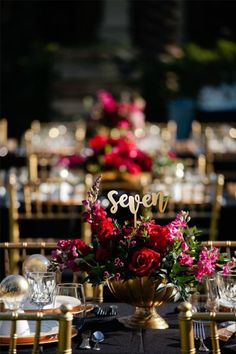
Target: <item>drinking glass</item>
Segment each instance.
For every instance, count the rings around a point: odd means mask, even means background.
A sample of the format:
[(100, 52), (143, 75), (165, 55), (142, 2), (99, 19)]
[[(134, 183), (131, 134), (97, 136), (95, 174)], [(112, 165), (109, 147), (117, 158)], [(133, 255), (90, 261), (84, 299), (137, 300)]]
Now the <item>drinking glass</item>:
[[(189, 301), (192, 305), (192, 312), (205, 312), (218, 311), (219, 307), (219, 291), (217, 281), (217, 275), (213, 274), (203, 278), (201, 282), (198, 287), (198, 292), (193, 293), (190, 297)], [(206, 352), (210, 349), (205, 345), (205, 340), (208, 336), (210, 331), (210, 322), (207, 320), (198, 320), (194, 319), (193, 322), (194, 337), (199, 343), (198, 351), (202, 351)]]
[(222, 272), (218, 272), (217, 275), (217, 279), (219, 292), (220, 300), (220, 306), (226, 307), (233, 311), (235, 311), (236, 307), (236, 273), (233, 273), (225, 274)]
[(57, 284), (55, 289), (54, 296), (54, 308), (58, 308), (62, 303), (68, 304), (68, 303), (72, 305), (72, 307), (76, 307), (79, 306), (83, 313), (84, 310), (85, 312), (85, 298), (83, 285), (78, 283), (60, 283), (62, 284)]
[[(194, 338), (199, 341), (199, 346), (198, 351), (205, 351), (205, 352), (209, 351), (209, 350), (205, 343), (206, 336), (205, 331), (205, 326), (209, 326), (209, 321), (197, 320), (193, 320), (193, 322)], [(209, 301), (209, 297), (207, 293), (202, 294), (198, 293), (193, 293), (195, 294), (192, 294), (189, 300), (192, 305), (192, 311), (195, 312), (204, 312), (208, 311)]]
[(74, 319), (76, 328), (80, 330), (82, 327), (84, 322), (86, 311), (86, 306), (84, 290), (83, 284), (77, 283), (60, 283), (62, 284), (57, 284), (54, 294), (54, 308), (58, 308), (63, 304), (68, 304), (72, 305), (74, 314)]
[(46, 305), (53, 303), (53, 299), (54, 291), (56, 284), (56, 276), (55, 272), (28, 272), (26, 275), (29, 285), (30, 289), (29, 293), (29, 297), (30, 303), (32, 303), (36, 305), (39, 310), (40, 310)]

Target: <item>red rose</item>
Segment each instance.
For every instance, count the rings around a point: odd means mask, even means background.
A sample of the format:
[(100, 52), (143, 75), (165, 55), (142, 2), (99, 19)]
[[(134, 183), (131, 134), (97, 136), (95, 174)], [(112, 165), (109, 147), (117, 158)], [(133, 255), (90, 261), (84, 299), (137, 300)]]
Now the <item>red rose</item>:
[(168, 227), (164, 226), (161, 226), (154, 223), (150, 222), (148, 226), (149, 244), (150, 247), (155, 250), (160, 252), (161, 253), (165, 253), (166, 250), (169, 242), (170, 237), (170, 233)]
[(134, 252), (132, 257), (131, 262), (128, 267), (136, 276), (148, 276), (156, 269), (160, 266), (160, 258), (161, 258), (160, 254), (150, 249), (146, 248), (141, 249)]
[(75, 245), (77, 249), (83, 256), (85, 256), (91, 253), (92, 249), (91, 247), (86, 244), (83, 240), (79, 239), (77, 239), (73, 240), (74, 247)]
[(108, 137), (104, 135), (98, 135), (100, 134), (96, 135), (93, 138), (89, 139), (89, 146), (96, 151), (99, 151), (103, 150), (105, 146), (108, 142)]
[(111, 218), (109, 218), (101, 220), (95, 224), (92, 225), (92, 229), (95, 234), (96, 234), (97, 238), (101, 244), (105, 244), (113, 237), (114, 231), (114, 226)]

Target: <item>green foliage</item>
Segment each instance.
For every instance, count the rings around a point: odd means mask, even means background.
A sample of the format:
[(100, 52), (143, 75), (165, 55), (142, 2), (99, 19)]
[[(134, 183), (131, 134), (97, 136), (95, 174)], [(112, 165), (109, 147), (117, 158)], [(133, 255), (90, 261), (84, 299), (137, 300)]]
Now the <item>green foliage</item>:
[[(196, 97), (196, 96), (201, 88), (206, 85), (218, 85), (223, 82), (231, 83), (236, 81), (236, 43), (221, 39), (216, 44), (215, 48), (211, 49), (203, 48), (193, 43), (186, 44), (182, 49), (182, 56), (176, 58), (172, 57), (164, 64), (166, 72), (167, 81), (166, 82), (168, 91), (170, 95), (182, 95)], [(168, 77), (171, 77), (172, 83), (168, 83)], [(173, 79), (176, 80), (175, 85), (173, 85)]]

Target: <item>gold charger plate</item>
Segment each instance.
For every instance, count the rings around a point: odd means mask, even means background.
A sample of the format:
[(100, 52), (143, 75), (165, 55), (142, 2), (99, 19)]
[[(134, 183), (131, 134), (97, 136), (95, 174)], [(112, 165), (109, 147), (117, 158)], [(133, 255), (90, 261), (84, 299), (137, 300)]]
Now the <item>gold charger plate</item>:
[[(41, 334), (39, 343), (41, 344), (45, 344), (54, 343), (58, 341), (58, 332), (59, 328), (58, 327), (56, 328), (51, 330), (50, 333), (43, 333)], [(34, 332), (32, 332), (32, 334), (25, 336), (19, 336), (16, 341), (16, 344), (19, 345), (33, 345), (34, 343)], [(1, 336), (0, 334), (0, 345), (10, 345), (10, 337), (8, 336)], [(76, 336), (77, 335), (77, 331), (73, 326), (72, 328), (72, 338)], [(44, 322), (43, 320), (42, 324)], [(29, 321), (32, 322), (34, 321)]]

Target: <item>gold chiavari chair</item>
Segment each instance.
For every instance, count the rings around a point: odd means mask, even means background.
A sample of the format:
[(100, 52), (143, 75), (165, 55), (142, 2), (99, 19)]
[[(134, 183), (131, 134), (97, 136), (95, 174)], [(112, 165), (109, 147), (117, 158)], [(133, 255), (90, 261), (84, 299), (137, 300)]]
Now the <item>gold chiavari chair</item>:
[(197, 121), (193, 121), (192, 126), (192, 138), (195, 143), (200, 149), (204, 151), (206, 158), (206, 167), (207, 173), (215, 172), (224, 174), (227, 180), (235, 179), (235, 168), (236, 148), (236, 144), (235, 140), (236, 136), (236, 126), (235, 122), (213, 123), (201, 123)]
[(49, 176), (51, 170), (53, 170), (57, 165), (59, 155), (68, 155), (78, 154), (84, 145), (87, 127), (85, 121), (81, 120), (68, 122), (58, 122), (42, 123), (36, 120), (31, 123), (31, 128), (24, 133), (23, 144), (25, 145), (29, 179), (34, 182), (38, 178), (45, 178)]
[[(22, 264), (24, 262), (27, 257), (31, 254), (39, 254), (50, 257), (50, 254), (51, 250), (56, 249), (57, 245), (56, 242), (21, 242), (17, 243), (5, 242), (4, 243), (0, 243), (1, 260), (2, 259), (4, 264), (3, 265), (4, 269), (3, 273), (4, 277), (9, 275), (13, 273), (14, 264), (12, 264), (11, 259), (12, 261), (11, 252), (12, 250), (16, 250), (19, 251), (19, 258)], [(18, 271), (20, 274), (21, 270), (20, 267), (18, 267)]]
[[(46, 256), (50, 260), (52, 250), (54, 250), (58, 247), (56, 242), (48, 242), (44, 241), (39, 242), (20, 242), (16, 243), (6, 242), (0, 243), (0, 258), (2, 263), (1, 268), (0, 278), (3, 278), (14, 273), (17, 274), (22, 274), (22, 268), (19, 263), (23, 264), (23, 263), (27, 257), (33, 254), (40, 254)], [(103, 287), (100, 285), (96, 287), (92, 288), (91, 284), (85, 283), (84, 285), (85, 295), (87, 300), (92, 300), (96, 302), (103, 302)], [(64, 277), (64, 279), (68, 278), (73, 280), (73, 282), (82, 282), (85, 275), (80, 272), (68, 272)], [(63, 282), (63, 274), (57, 270), (56, 279), (57, 277), (57, 283)], [(16, 261), (15, 263), (16, 256), (18, 261), (16, 265)]]
[(1, 119), (0, 120), (0, 145), (5, 145), (7, 144), (8, 136), (8, 124), (7, 119), (3, 118)]
[(179, 327), (180, 331), (181, 351), (180, 349), (181, 354), (193, 354), (197, 353), (195, 346), (193, 326), (193, 320), (209, 321), (210, 325), (211, 336), (212, 348), (212, 354), (220, 354), (221, 352), (219, 341), (219, 337), (218, 333), (217, 322), (230, 321), (236, 321), (236, 313), (232, 312), (192, 312), (192, 305), (187, 302), (185, 303), (181, 303), (178, 308), (179, 310)]
[[(77, 121), (63, 122), (57, 122), (41, 123), (40, 121), (36, 120), (31, 123), (31, 128), (25, 132), (24, 139), (24, 144), (25, 144), (27, 153), (31, 153), (44, 154), (48, 155), (48, 153), (69, 155), (78, 152), (84, 144), (84, 140), (86, 136), (86, 132), (87, 128), (84, 120), (81, 119)], [(47, 144), (45, 147), (45, 143)]]
[(5, 337), (1, 336), (0, 342), (9, 346), (8, 353), (11, 354), (17, 354), (17, 344), (20, 343), (19, 339), (20, 339), (17, 335), (17, 322), (22, 320), (31, 321), (35, 321), (35, 329), (34, 336), (32, 339), (32, 354), (36, 354), (40, 352), (39, 349), (41, 339), (47, 342), (50, 342), (50, 335), (46, 335), (42, 333), (42, 326), (43, 322), (48, 321), (58, 321), (58, 333), (54, 334), (52, 338), (54, 342), (58, 341), (56, 352), (58, 354), (72, 354), (72, 342), (71, 338), (76, 334), (72, 326), (73, 315), (71, 311), (72, 309), (71, 305), (61, 305), (61, 311), (57, 313), (44, 313), (42, 312), (20, 313), (16, 311), (11, 312), (5, 311), (0, 313), (0, 320), (3, 324), (6, 321), (11, 321), (11, 332), (9, 333), (9, 337)]
[(226, 240), (228, 241), (213, 241), (207, 240), (209, 241), (203, 241), (202, 244), (203, 246), (210, 247), (214, 246), (219, 248), (228, 255), (228, 257), (236, 256), (235, 255), (234, 253), (236, 249), (236, 241)]
[[(79, 191), (78, 200), (75, 195), (74, 185), (68, 187), (73, 189), (70, 193), (71, 197), (64, 197), (63, 186), (64, 181), (60, 179), (50, 179), (43, 183), (39, 180), (35, 182), (26, 182), (22, 187), (22, 199), (19, 198), (19, 193), (16, 185), (17, 181), (15, 176), (11, 175), (9, 179), (8, 189), (9, 199), (9, 242), (13, 243), (24, 242), (55, 242), (61, 238), (73, 238), (69, 233), (69, 227), (75, 232), (74, 238), (80, 238), (89, 244), (91, 235), (89, 224), (82, 222), (82, 210), (83, 212), (82, 200), (86, 198), (87, 186), (84, 185), (84, 192)], [(11, 263), (13, 267), (10, 272), (17, 272), (17, 264), (19, 260), (18, 252), (12, 248), (10, 255)], [(68, 225), (68, 234), (58, 236), (54, 230), (60, 231), (64, 229), (65, 223)], [(33, 232), (41, 236), (36, 237)], [(22, 233), (27, 231), (27, 235)]]
[(196, 181), (188, 181), (177, 179), (176, 180), (154, 181), (151, 187), (151, 192), (156, 192), (162, 190), (165, 196), (169, 196), (167, 206), (165, 212), (161, 213), (157, 210), (152, 209), (152, 217), (161, 222), (167, 222), (175, 217), (178, 211), (185, 210), (190, 212), (191, 220), (191, 224), (196, 225), (201, 232), (204, 239), (215, 241), (218, 236), (218, 228), (220, 217), (221, 206), (224, 182), (224, 175), (215, 175), (214, 179), (206, 176), (202, 176)]

